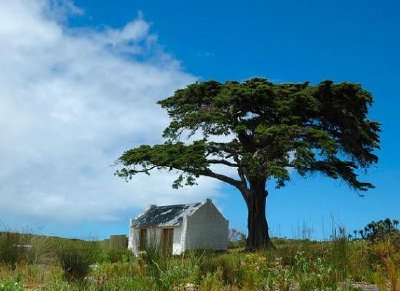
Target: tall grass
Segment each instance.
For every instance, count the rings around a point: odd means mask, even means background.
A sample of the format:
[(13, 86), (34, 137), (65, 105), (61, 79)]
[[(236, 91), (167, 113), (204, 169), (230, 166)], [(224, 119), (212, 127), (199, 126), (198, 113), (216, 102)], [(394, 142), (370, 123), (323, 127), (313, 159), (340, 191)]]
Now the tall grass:
[(72, 242), (68, 241), (64, 241), (59, 244), (56, 253), (57, 257), (62, 268), (64, 272), (65, 279), (69, 282), (76, 282), (74, 281), (82, 282), (86, 279), (90, 271), (92, 263), (95, 263), (98, 250), (93, 242), (81, 241)]
[(13, 231), (5, 226), (3, 224), (0, 228), (0, 263), (10, 266), (13, 269), (15, 269), (19, 263), (24, 263), (28, 261), (29, 252), (31, 247), (31, 243), (32, 235), (25, 230)]
[(344, 227), (339, 227), (338, 233), (336, 229), (333, 230), (331, 251), (330, 252), (330, 262), (335, 271), (338, 281), (344, 281), (348, 278), (349, 274), (349, 241), (348, 236)]
[[(151, 243), (137, 258), (123, 250), (115, 251), (93, 242), (44, 237), (30, 237), (31, 251), (28, 255), (31, 259), (24, 258), (17, 262), (15, 270), (0, 266), (0, 286), (16, 285), (33, 289), (54, 290), (267, 290), (353, 290), (352, 284), (362, 281), (375, 284), (383, 290), (400, 290), (400, 237), (397, 231), (378, 240), (359, 239), (350, 240), (343, 229), (338, 229), (332, 236), (330, 241), (321, 242), (306, 240), (295, 240), (283, 239), (275, 240), (275, 249), (252, 253), (243, 252), (240, 248), (223, 253), (216, 253), (204, 251), (191, 251), (177, 257), (163, 252), (164, 248), (156, 242)], [(19, 245), (15, 237), (9, 236), (7, 246)]]

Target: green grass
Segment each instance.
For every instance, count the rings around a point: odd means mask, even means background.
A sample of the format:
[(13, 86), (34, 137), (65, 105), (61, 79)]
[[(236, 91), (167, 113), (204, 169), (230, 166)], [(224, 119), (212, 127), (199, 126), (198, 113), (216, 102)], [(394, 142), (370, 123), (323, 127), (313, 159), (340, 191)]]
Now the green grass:
[[(4, 256), (0, 264), (0, 290), (159, 290), (183, 290), (190, 288), (194, 290), (287, 290), (295, 288), (299, 290), (356, 290), (351, 285), (356, 282), (374, 284), (383, 290), (400, 290), (400, 237), (398, 233), (388, 235), (377, 241), (365, 239), (349, 240), (344, 232), (332, 237), (332, 241), (320, 242), (304, 240), (274, 239), (275, 249), (256, 253), (245, 253), (242, 248), (234, 248), (225, 253), (215, 253), (203, 251), (189, 252), (181, 256), (172, 256), (164, 255), (156, 248), (148, 250), (135, 259), (128, 251), (111, 249), (108, 244), (92, 241), (71, 240), (51, 237), (27, 235), (21, 233), (12, 235), (2, 232), (0, 236), (2, 240), (0, 252)], [(31, 245), (30, 251), (17, 255), (13, 254), (5, 256), (5, 251), (28, 240)]]

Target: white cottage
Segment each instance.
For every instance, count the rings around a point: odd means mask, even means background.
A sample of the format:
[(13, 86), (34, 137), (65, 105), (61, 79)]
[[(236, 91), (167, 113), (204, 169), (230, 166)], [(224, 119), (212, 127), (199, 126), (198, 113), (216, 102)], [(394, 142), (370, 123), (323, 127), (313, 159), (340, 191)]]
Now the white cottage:
[(167, 252), (177, 255), (187, 250), (202, 249), (218, 250), (222, 251), (227, 249), (228, 237), (228, 229), (229, 221), (225, 219), (212, 202), (211, 199), (207, 199), (202, 203), (185, 204), (162, 206), (151, 205), (146, 211), (135, 219), (131, 219), (128, 247), (136, 256), (140, 251), (153, 246), (161, 246)]

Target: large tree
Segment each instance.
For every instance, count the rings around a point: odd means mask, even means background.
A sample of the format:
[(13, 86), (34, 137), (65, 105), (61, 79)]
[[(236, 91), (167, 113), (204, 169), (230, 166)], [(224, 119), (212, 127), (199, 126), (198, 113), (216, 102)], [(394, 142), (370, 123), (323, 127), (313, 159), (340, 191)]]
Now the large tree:
[[(291, 171), (296, 170), (302, 176), (312, 173), (321, 173), (334, 179), (341, 179), (352, 188), (361, 193), (374, 186), (369, 183), (360, 181), (358, 177), (359, 170), (367, 168), (379, 160), (373, 151), (379, 148), (379, 123), (369, 120), (367, 116), (369, 107), (372, 103), (372, 95), (358, 84), (350, 83), (335, 84), (331, 81), (324, 81), (315, 86), (305, 83), (273, 83), (261, 78), (256, 78), (241, 82), (232, 81), (223, 83), (214, 81), (198, 82), (176, 91), (174, 95), (158, 102), (161, 106), (167, 110), (171, 120), (163, 135), (165, 142), (157, 145), (143, 145), (125, 152), (118, 160), (122, 165), (116, 174), (130, 179), (135, 174), (148, 173), (154, 169), (178, 170), (180, 174), (172, 186), (194, 185), (198, 176), (206, 176), (220, 180), (237, 188), (246, 202), (248, 213), (248, 230), (247, 247), (249, 251), (271, 246), (265, 213), (266, 199), (268, 195), (267, 182), (273, 182), (279, 189), (289, 180)], [(224, 171), (223, 167), (232, 168)]]

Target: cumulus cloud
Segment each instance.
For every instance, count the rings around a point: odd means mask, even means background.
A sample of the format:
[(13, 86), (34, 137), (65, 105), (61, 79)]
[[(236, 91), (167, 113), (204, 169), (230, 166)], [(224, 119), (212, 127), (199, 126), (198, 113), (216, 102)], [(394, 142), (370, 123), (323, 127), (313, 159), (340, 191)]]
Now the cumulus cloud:
[(50, 0), (0, 0), (0, 131), (0, 213), (65, 222), (86, 220), (107, 221), (118, 219), (120, 213), (136, 207), (142, 208), (151, 202), (161, 204), (194, 201), (216, 194), (220, 184), (210, 179), (200, 179), (199, 186), (175, 190), (171, 189), (174, 174), (162, 172), (151, 176), (139, 176), (128, 184), (113, 175), (115, 169), (110, 166), (124, 150), (139, 144), (160, 142), (161, 131), (169, 123), (166, 114), (155, 102), (170, 95), (177, 89), (195, 80), (193, 76), (183, 72), (178, 62), (162, 51), (148, 24), (140, 15), (120, 29), (105, 29), (101, 31), (79, 30), (67, 27), (63, 19), (66, 13), (83, 13), (69, 1), (63, 1), (64, 5), (55, 7)]

